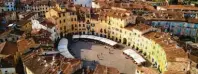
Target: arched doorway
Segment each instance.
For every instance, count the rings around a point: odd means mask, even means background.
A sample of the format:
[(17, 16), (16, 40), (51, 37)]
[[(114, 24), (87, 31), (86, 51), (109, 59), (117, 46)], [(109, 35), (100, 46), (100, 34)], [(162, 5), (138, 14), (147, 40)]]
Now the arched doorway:
[(148, 54), (144, 53), (144, 57), (145, 56)]
[(117, 36), (115, 41), (119, 41), (118, 40)]
[(103, 33), (103, 29), (100, 29), (100, 33)]
[(63, 36), (63, 33), (61, 31), (60, 35), (62, 39)]
[(139, 51), (139, 48), (136, 48), (137, 51)]
[(104, 38), (106, 38), (106, 35), (104, 35)]
[(129, 42), (128, 46), (132, 45), (130, 44)]
[(92, 35), (94, 35), (94, 29), (92, 32)]
[(108, 33), (108, 37), (110, 40), (110, 33)]
[(101, 35), (100, 33), (100, 37), (103, 37), (102, 33)]
[(104, 31), (105, 35), (107, 32), (105, 28)]
[(123, 44), (127, 44), (127, 39), (125, 38), (123, 38)]
[(119, 43), (121, 43), (121, 39), (119, 39)]
[(134, 49), (135, 47), (133, 44), (132, 48)]
[(112, 36), (112, 40), (114, 40), (114, 36)]

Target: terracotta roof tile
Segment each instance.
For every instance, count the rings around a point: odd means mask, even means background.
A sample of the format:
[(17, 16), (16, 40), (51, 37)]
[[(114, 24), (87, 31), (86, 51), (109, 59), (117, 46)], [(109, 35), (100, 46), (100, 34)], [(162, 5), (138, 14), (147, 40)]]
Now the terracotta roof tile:
[(169, 5), (167, 6), (162, 6), (165, 8), (169, 9), (173, 9), (186, 10), (198, 10), (198, 7), (187, 5)]
[(142, 67), (138, 67), (137, 70), (144, 74), (158, 74), (160, 73), (156, 70), (152, 68)]
[(0, 54), (7, 55), (15, 55), (17, 51), (17, 43), (13, 42), (6, 42), (3, 49), (2, 49)]
[(26, 50), (30, 48), (35, 46), (36, 45), (33, 39), (31, 38), (29, 39), (21, 39), (17, 41), (18, 51), (22, 53)]

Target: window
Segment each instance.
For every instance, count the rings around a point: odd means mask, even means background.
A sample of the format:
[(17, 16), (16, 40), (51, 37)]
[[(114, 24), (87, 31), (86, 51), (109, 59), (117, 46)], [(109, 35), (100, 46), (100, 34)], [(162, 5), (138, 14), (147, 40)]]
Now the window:
[(65, 24), (65, 19), (63, 21)]
[(62, 30), (62, 27), (60, 27), (60, 30)]
[(59, 14), (58, 14), (60, 18), (61, 16), (60, 12)]
[(65, 13), (63, 13), (63, 16), (65, 16)]
[(74, 30), (74, 26), (72, 24), (72, 30)]
[(0, 38), (0, 42), (3, 42), (2, 38), (1, 40)]
[(81, 27), (81, 24), (79, 24), (79, 27)]
[(75, 19), (74, 17), (74, 21), (77, 21), (76, 17)]
[(85, 27), (85, 24), (83, 24), (83, 27)]
[(92, 27), (96, 26), (94, 25), (96, 24), (91, 24)]
[(71, 18), (71, 21), (73, 21), (73, 18)]
[(59, 21), (60, 23), (61, 25), (61, 20)]
[(64, 30), (66, 30), (66, 26), (64, 26)]

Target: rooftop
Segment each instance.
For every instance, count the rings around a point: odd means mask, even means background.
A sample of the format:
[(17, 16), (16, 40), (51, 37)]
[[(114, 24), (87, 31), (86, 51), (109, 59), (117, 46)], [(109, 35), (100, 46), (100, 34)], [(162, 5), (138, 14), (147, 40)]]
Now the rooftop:
[(22, 53), (25, 53), (23, 52), (30, 48), (36, 46), (36, 45), (33, 39), (32, 38), (26, 39), (22, 38), (17, 41), (18, 51)]
[(17, 48), (17, 43), (13, 42), (3, 42), (5, 43), (1, 43), (1, 48), (2, 48), (0, 52), (0, 54), (7, 55), (15, 55), (18, 49)]
[(26, 16), (22, 19), (25, 20), (26, 20), (37, 14), (37, 12), (34, 12), (30, 13)]
[(22, 26), (26, 25), (26, 24), (31, 22), (31, 20), (22, 20), (16, 23), (18, 26)]
[(144, 67), (138, 67), (137, 70), (144, 74), (158, 74), (160, 73), (156, 70), (152, 68)]
[(90, 74), (120, 74), (120, 72), (115, 68), (109, 67), (102, 65), (97, 64), (95, 70), (94, 69), (93, 73)]
[(53, 23), (52, 23), (51, 19), (47, 19), (42, 22), (40, 23), (49, 28), (55, 27), (53, 26), (57, 26)]
[(148, 13), (147, 15), (143, 15), (143, 17), (147, 20), (152, 20), (165, 21), (183, 21), (181, 22), (186, 21), (182, 13), (184, 12), (178, 11), (156, 11), (152, 13)]
[(150, 25), (142, 24), (133, 25), (135, 24), (130, 24), (125, 27), (125, 28), (132, 31), (132, 29), (134, 29), (138, 30), (142, 32), (146, 31), (152, 27), (148, 26)]
[(184, 58), (183, 59), (182, 61), (186, 61), (187, 57), (187, 55), (183, 49), (184, 48), (178, 47), (176, 42), (172, 40), (170, 34), (162, 32), (148, 32), (150, 33), (145, 33), (144, 36), (149, 39), (152, 40), (160, 45), (164, 50), (166, 54), (166, 57), (168, 61), (179, 61), (178, 59)]
[(117, 18), (124, 19), (131, 17), (132, 13), (131, 12), (126, 10), (112, 9), (92, 9), (92, 13), (93, 13), (95, 14), (91, 16), (93, 17), (91, 18), (98, 19), (106, 20), (108, 16), (111, 17)]
[(1, 68), (8, 68), (15, 67), (14, 59), (13, 56), (8, 56), (8, 57), (1, 59), (0, 69)]
[(44, 1), (35, 1), (33, 4), (33, 6), (39, 6), (43, 5), (50, 6), (55, 6), (56, 4), (56, 2), (52, 1), (48, 1), (42, 0)]
[(197, 12), (198, 8), (198, 7), (193, 6), (189, 5), (170, 5), (166, 6), (161, 6), (167, 9), (182, 10), (196, 10)]
[(31, 71), (36, 74), (44, 74), (48, 73), (57, 74), (57, 72), (61, 71), (65, 74), (69, 74), (73, 72), (74, 70), (78, 69), (79, 66), (80, 68), (81, 62), (81, 61), (77, 59), (72, 59), (62, 58), (64, 57), (60, 55), (48, 56), (41, 56), (38, 54), (42, 53), (43, 50), (41, 49), (37, 49), (39, 50), (34, 51), (29, 54), (23, 55), (22, 57), (22, 61), (23, 61), (25, 66)]
[(165, 71), (164, 74), (188, 74), (186, 72), (180, 71)]

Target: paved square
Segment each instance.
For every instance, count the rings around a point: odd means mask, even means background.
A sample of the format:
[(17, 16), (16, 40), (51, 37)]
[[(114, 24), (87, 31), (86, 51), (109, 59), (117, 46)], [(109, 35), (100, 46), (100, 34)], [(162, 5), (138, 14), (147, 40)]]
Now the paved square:
[(89, 42), (78, 41), (78, 42), (72, 44), (71, 49), (71, 51), (75, 54), (74, 56), (78, 58), (87, 60), (88, 61), (92, 61), (94, 60), (99, 62), (100, 64), (105, 65), (111, 67), (117, 68), (120, 72), (121, 73), (131, 74), (135, 74), (135, 70), (136, 66), (131, 59), (127, 59), (125, 58), (126, 56), (121, 52), (124, 50), (114, 49), (110, 46), (98, 44), (97, 43)]

